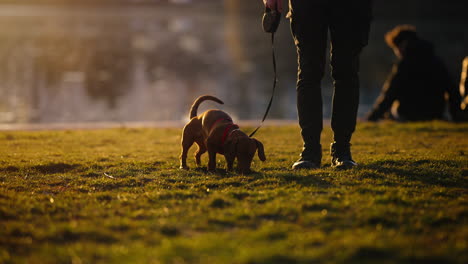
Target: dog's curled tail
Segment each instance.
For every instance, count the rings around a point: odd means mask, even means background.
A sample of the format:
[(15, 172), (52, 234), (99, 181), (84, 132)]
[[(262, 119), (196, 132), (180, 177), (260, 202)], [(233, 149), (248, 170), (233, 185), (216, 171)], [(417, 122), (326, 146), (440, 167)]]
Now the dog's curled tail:
[(220, 104), (224, 104), (224, 102), (217, 98), (213, 96), (207, 95), (203, 95), (205, 96), (201, 96), (196, 99), (191, 107), (190, 114), (189, 118), (191, 119), (196, 116), (197, 116), (197, 113), (199, 105), (204, 101), (209, 100), (214, 101)]

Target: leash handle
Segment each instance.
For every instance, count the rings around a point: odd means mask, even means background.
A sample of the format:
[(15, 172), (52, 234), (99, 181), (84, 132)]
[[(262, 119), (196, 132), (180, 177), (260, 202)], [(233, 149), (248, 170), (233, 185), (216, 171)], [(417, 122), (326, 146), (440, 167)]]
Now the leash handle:
[(276, 59), (274, 45), (274, 40), (275, 32), (271, 33), (271, 38), (272, 56), (273, 68), (274, 74), (273, 87), (271, 97), (265, 113), (260, 124), (249, 136), (249, 137), (253, 137), (253, 136), (260, 128), (263, 124), (268, 114), (272, 104), (276, 88), (276, 86), (278, 81), (277, 76), (277, 72)]
[(266, 7), (264, 13), (262, 21), (262, 25), (263, 29), (266, 33), (275, 33), (277, 30), (281, 20), (281, 14), (279, 11), (270, 9), (271, 8)]

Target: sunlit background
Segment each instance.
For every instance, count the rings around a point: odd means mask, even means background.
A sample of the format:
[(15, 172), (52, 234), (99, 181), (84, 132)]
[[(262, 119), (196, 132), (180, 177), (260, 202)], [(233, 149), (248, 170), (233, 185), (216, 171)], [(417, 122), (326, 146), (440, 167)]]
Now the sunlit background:
[[(249, 120), (260, 119), (269, 100), (273, 75), (271, 61), (269, 36), (262, 32), (260, 24), (263, 7), (261, 0), (10, 0), (0, 0), (0, 123), (134, 122), (176, 121), (186, 119), (190, 105), (198, 95), (212, 94), (227, 102), (222, 108), (238, 119)], [(363, 117), (376, 98), (395, 58), (383, 39), (384, 33), (399, 24), (414, 24), (422, 37), (434, 43), (438, 54), (447, 65), (455, 83), (459, 81), (463, 57), (468, 55), (468, 21), (466, 0), (377, 0), (369, 45), (362, 54), (361, 73), (361, 101), (359, 115)], [(296, 54), (289, 30), (289, 21), (283, 20), (277, 36), (276, 46), (279, 71), (279, 85), (270, 117), (274, 119), (296, 119), (295, 94)], [(327, 119), (330, 115), (331, 81), (327, 74), (323, 82), (324, 114)], [(208, 102), (201, 110), (219, 106)]]

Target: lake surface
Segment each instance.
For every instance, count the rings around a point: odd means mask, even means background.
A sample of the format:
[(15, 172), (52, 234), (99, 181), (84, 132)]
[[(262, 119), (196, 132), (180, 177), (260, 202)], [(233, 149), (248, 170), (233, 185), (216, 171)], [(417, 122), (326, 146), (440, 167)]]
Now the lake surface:
[[(262, 7), (258, 3), (247, 11), (233, 1), (217, 1), (210, 3), (177, 5), (169, 4), (142, 6), (93, 7), (89, 6), (74, 7), (0, 5), (0, 60), (0, 123), (123, 122), (170, 121), (187, 119), (190, 105), (198, 95), (213, 94), (226, 102), (222, 107), (212, 103), (203, 104), (199, 112), (209, 108), (222, 108), (238, 119), (261, 119), (270, 96), (273, 77), (269, 36), (261, 31), (260, 18)], [(458, 82), (462, 58), (468, 54), (468, 37), (466, 20), (447, 18), (396, 18), (388, 16), (375, 18), (369, 46), (362, 55), (361, 78), (362, 82), (360, 116), (367, 112), (375, 99), (395, 58), (383, 41), (383, 33), (400, 23), (416, 24), (422, 35), (436, 43), (439, 53), (447, 64), (454, 78)], [(270, 116), (273, 119), (296, 119), (295, 93), (296, 55), (289, 31), (289, 21), (283, 20), (277, 36), (276, 50), (278, 58), (279, 84)], [(323, 81), (324, 111), (325, 118), (329, 117), (332, 92), (330, 77)]]

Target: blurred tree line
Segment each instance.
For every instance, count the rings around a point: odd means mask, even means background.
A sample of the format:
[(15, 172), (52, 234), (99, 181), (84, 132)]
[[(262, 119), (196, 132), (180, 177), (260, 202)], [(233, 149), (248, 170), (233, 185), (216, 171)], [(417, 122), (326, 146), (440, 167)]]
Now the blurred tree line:
[[(90, 99), (101, 102), (105, 101), (109, 109), (124, 109), (125, 116), (141, 116), (142, 120), (155, 120), (156, 116), (144, 116), (145, 111), (131, 112), (135, 103), (129, 100), (128, 109), (122, 106), (124, 99), (135, 95), (138, 105), (144, 108), (143, 100), (149, 100), (145, 107), (165, 104), (152, 112), (159, 113), (161, 109), (167, 109), (168, 114), (160, 118), (173, 119), (178, 118), (178, 110), (191, 103), (191, 99), (202, 93), (217, 93), (223, 98), (230, 98), (230, 106), (243, 119), (254, 118), (263, 110), (267, 100), (258, 100), (268, 96), (271, 88), (272, 69), (269, 36), (262, 32), (260, 23), (263, 7), (261, 0), (0, 0), (0, 4), (25, 5), (20, 8), (3, 8), (0, 23), (7, 25), (0, 34), (0, 58), (4, 63), (0, 70), (0, 79), (5, 86), (0, 88), (0, 112), (32, 105), (38, 116), (48, 116), (63, 112), (61, 107), (52, 108), (53, 103), (63, 99), (53, 97), (63, 91), (63, 97)], [(384, 44), (383, 34), (398, 24), (414, 24), (422, 36), (435, 44), (437, 52), (447, 65), (455, 82), (459, 79), (462, 59), (468, 55), (468, 18), (466, 14), (466, 0), (410, 0), (376, 0), (370, 43), (363, 53), (361, 66), (362, 80), (361, 108), (363, 114), (375, 99), (395, 59), (391, 49)], [(277, 52), (279, 79), (276, 104), (270, 115), (277, 118), (295, 119), (295, 83), (297, 67), (296, 53), (289, 29), (289, 23), (284, 19), (280, 25), (275, 44)], [(328, 73), (323, 82), (324, 103), (330, 101), (332, 84)], [(79, 79), (84, 88), (83, 95), (67, 96), (68, 91), (78, 91), (69, 85)], [(165, 97), (173, 93), (183, 94), (187, 101), (176, 103)], [(145, 71), (145, 82), (141, 81), (140, 73)], [(329, 107), (325, 105), (323, 114), (328, 115)]]
[[(133, 4), (157, 4), (178, 3), (186, 3), (194, 1), (192, 0), (77, 0), (20, 0), (22, 1), (14, 0), (0, 0), (0, 4), (55, 4), (78, 5), (84, 5), (82, 4), (91, 5), (110, 5)], [(199, 2), (200, 0), (195, 0)]]

